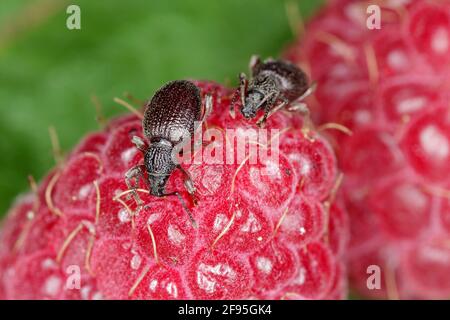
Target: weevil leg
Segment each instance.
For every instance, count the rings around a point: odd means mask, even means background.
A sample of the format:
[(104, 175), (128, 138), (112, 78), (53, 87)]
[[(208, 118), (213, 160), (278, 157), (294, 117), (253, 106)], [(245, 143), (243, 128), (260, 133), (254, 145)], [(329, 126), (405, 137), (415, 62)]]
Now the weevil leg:
[(244, 105), (245, 101), (245, 96), (247, 92), (248, 85), (248, 81), (247, 77), (244, 73), (240, 73), (239, 75), (239, 79), (240, 85), (239, 83), (239, 88), (233, 95), (230, 105), (230, 111), (229, 109), (230, 114), (233, 119), (235, 118), (235, 105), (238, 99), (238, 96), (241, 101), (242, 106)]
[(184, 209), (187, 213), (192, 224), (194, 228), (197, 228), (198, 226), (195, 220), (192, 215), (191, 211), (188, 208), (185, 202), (181, 196), (179, 192), (175, 191), (175, 192), (168, 193), (161, 195), (164, 196), (177, 196), (181, 203)]
[(245, 104), (245, 97), (247, 92), (248, 86), (248, 81), (247, 77), (245, 73), (240, 73), (239, 77), (240, 83), (240, 98), (242, 106), (246, 105)]
[(252, 55), (249, 62), (249, 70), (252, 75), (255, 75), (255, 72), (259, 67), (262, 63), (261, 59), (260, 59), (259, 55)]
[(234, 111), (234, 106), (236, 103), (240, 98), (241, 91), (240, 86), (239, 88), (235, 90), (232, 97), (231, 96), (230, 109), (230, 114), (231, 118), (235, 119), (236, 118), (236, 114)]
[(291, 112), (296, 112), (300, 113), (303, 118), (304, 122), (303, 126), (306, 131), (311, 131), (314, 127), (310, 114), (310, 111), (306, 103), (300, 102), (298, 100), (296, 101), (290, 105), (288, 111)]
[(310, 111), (306, 103), (302, 102), (298, 99), (297, 100), (291, 103), (287, 109), (287, 111), (292, 112), (296, 112), (300, 113), (303, 118), (304, 121), (303, 126), (306, 131), (306, 132), (310, 131), (315, 128), (312, 120), (311, 118)]
[(240, 88), (236, 90), (235, 91), (233, 94), (231, 99), (229, 112), (232, 119), (235, 119), (235, 105), (238, 100), (240, 97)]
[(269, 118), (275, 113), (286, 106), (287, 104), (287, 102), (286, 101), (282, 101), (276, 106), (272, 109), (269, 110), (265, 112), (264, 116), (257, 121), (257, 125), (260, 127), (264, 125), (268, 118)]
[[(125, 175), (125, 180), (127, 187), (131, 190), (132, 190), (131, 194), (136, 202), (139, 208), (141, 207), (143, 203), (136, 190), (138, 188), (141, 177), (145, 182), (144, 170), (145, 172), (145, 166), (143, 165), (138, 165), (134, 167), (133, 167), (126, 172)], [(134, 180), (134, 185), (133, 182), (133, 178)]]
[(196, 189), (193, 181), (191, 176), (188, 171), (186, 171), (181, 165), (177, 165), (178, 169), (183, 173), (184, 177), (184, 184), (186, 189), (192, 198), (195, 205), (197, 205), (198, 201), (195, 195)]
[(301, 101), (303, 100), (310, 95), (314, 93), (317, 87), (317, 82), (314, 81), (309, 87), (296, 101)]
[(270, 109), (268, 115), (266, 119), (267, 119), (275, 113), (282, 109), (287, 105), (288, 105), (289, 101), (287, 99), (283, 98), (282, 98), (280, 103), (277, 104), (274, 108)]
[[(269, 116), (275, 112), (271, 112), (272, 109), (277, 100), (278, 100), (279, 94), (272, 92), (272, 93), (268, 95), (261, 101), (260, 105), (265, 105), (265, 112), (263, 116), (256, 122), (257, 126), (260, 127), (264, 126), (265, 123)], [(274, 107), (278, 110), (280, 108)], [(281, 102), (285, 104), (287, 103)], [(282, 107), (285, 105), (281, 106)]]
[(287, 111), (292, 112), (296, 112), (300, 113), (303, 117), (309, 116), (310, 112), (308, 107), (306, 103), (295, 100), (297, 101), (292, 102), (287, 109)]

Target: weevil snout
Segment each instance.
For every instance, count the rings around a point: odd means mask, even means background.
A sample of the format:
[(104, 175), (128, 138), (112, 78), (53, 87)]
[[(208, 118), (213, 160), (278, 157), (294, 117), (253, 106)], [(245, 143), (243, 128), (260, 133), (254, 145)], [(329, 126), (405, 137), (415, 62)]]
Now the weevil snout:
[(257, 112), (261, 105), (262, 100), (264, 99), (264, 95), (261, 93), (257, 91), (252, 91), (254, 92), (249, 92), (247, 96), (245, 98), (244, 104), (241, 108), (241, 112), (245, 118), (253, 118), (256, 116), (256, 112)]
[(153, 174), (149, 174), (149, 178), (150, 190), (151, 194), (155, 196), (163, 196), (165, 193), (165, 188), (167, 181), (169, 177), (168, 175)]

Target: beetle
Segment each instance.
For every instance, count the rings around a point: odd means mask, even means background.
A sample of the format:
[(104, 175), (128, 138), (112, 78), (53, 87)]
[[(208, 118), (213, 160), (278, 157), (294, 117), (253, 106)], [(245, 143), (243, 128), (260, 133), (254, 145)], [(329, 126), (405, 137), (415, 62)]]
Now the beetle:
[[(281, 60), (268, 59), (263, 62), (258, 55), (254, 55), (251, 59), (249, 65), (251, 76), (250, 81), (244, 72), (239, 75), (240, 84), (237, 94), (240, 94), (241, 106), (240, 110), (243, 116), (248, 119), (256, 117), (256, 114), (259, 110), (264, 109), (264, 114), (257, 122), (257, 126), (262, 126), (272, 114), (290, 104), (287, 110), (300, 112), (305, 116), (309, 116), (309, 108), (301, 101), (314, 92), (316, 85), (315, 83), (309, 85), (308, 78), (304, 72), (297, 66), (289, 62)], [(230, 113), (234, 116), (234, 101), (232, 101)]]
[[(144, 134), (149, 143), (148, 144), (138, 136), (133, 136), (132, 141), (135, 145), (144, 155), (144, 162), (128, 170), (125, 175), (127, 185), (139, 206), (143, 204), (136, 191), (141, 178), (144, 181), (151, 195), (159, 197), (177, 196), (188, 214), (192, 224), (196, 226), (195, 221), (178, 191), (167, 193), (165, 189), (168, 180), (175, 169), (181, 170), (185, 178), (184, 184), (189, 194), (195, 199), (195, 186), (189, 174), (178, 162), (176, 156), (180, 146), (186, 143), (191, 143), (194, 132), (212, 110), (212, 99), (211, 95), (206, 95), (204, 106), (202, 102), (200, 89), (193, 83), (187, 80), (175, 80), (166, 84), (158, 90), (146, 105), (142, 125)], [(148, 179), (145, 179), (144, 173), (147, 173)], [(136, 184), (132, 184), (134, 178)]]

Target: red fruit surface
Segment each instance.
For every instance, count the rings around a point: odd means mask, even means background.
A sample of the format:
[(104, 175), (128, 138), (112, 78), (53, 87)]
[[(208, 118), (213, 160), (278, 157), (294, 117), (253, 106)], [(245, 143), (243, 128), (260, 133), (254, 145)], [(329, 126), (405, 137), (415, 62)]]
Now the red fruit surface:
[[(362, 295), (383, 298), (450, 298), (450, 208), (449, 203), (450, 173), (450, 1), (415, 0), (374, 2), (381, 10), (381, 29), (370, 29), (366, 26), (368, 1), (337, 0), (329, 2), (319, 15), (310, 22), (303, 37), (287, 49), (286, 57), (308, 70), (310, 77), (318, 82), (318, 87), (309, 104), (318, 123), (337, 123), (345, 126), (354, 133), (350, 136), (339, 131), (327, 132), (337, 153), (338, 161), (344, 172), (343, 197), (350, 216), (351, 232), (349, 259), (349, 270), (352, 286)], [(367, 287), (369, 265), (378, 265), (381, 271), (381, 288), (372, 290)]]
[[(0, 298), (15, 299), (261, 299), (343, 299), (347, 291), (344, 260), (348, 241), (348, 224), (346, 215), (333, 188), (338, 176), (336, 161), (331, 146), (316, 132), (303, 135), (301, 118), (293, 114), (279, 112), (269, 119), (265, 129), (277, 129), (280, 152), (278, 162), (271, 157), (240, 163), (224, 163), (206, 160), (182, 165), (190, 173), (197, 189), (198, 204), (194, 206), (183, 185), (183, 174), (175, 171), (167, 184), (167, 191), (180, 190), (199, 227), (194, 228), (179, 200), (175, 197), (159, 198), (148, 195), (143, 184), (139, 193), (145, 205), (139, 211), (134, 200), (126, 196), (125, 171), (143, 160), (143, 155), (130, 143), (133, 135), (142, 135), (141, 121), (135, 115), (127, 115), (111, 121), (104, 131), (87, 135), (58, 169), (54, 169), (33, 194), (20, 198), (12, 208), (3, 225), (0, 237)], [(197, 82), (203, 94), (212, 94), (214, 109), (203, 128), (216, 128), (216, 135), (228, 129), (236, 129), (236, 136), (244, 135), (247, 129), (256, 130), (255, 121), (247, 121), (240, 114), (233, 118), (229, 112), (231, 98), (235, 91), (210, 82)], [(219, 159), (237, 151), (237, 144), (230, 147), (220, 139), (215, 139), (212, 147), (208, 137), (204, 137), (204, 153)]]

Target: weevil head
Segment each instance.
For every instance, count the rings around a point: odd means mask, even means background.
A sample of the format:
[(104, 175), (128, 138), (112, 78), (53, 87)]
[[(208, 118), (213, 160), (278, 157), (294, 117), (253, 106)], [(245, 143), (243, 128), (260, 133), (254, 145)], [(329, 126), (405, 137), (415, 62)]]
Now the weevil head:
[(248, 91), (246, 96), (244, 100), (244, 104), (241, 108), (241, 112), (245, 118), (253, 118), (255, 117), (257, 112), (262, 106), (262, 102), (264, 98), (264, 94), (257, 90), (251, 90), (253, 91)]
[(176, 166), (172, 159), (172, 150), (173, 148), (171, 144), (164, 141), (159, 141), (155, 142), (152, 142), (146, 152), (144, 160), (148, 175), (148, 178), (150, 186), (150, 194), (157, 196), (162, 196), (165, 192), (165, 187), (168, 180), (171, 174)]

